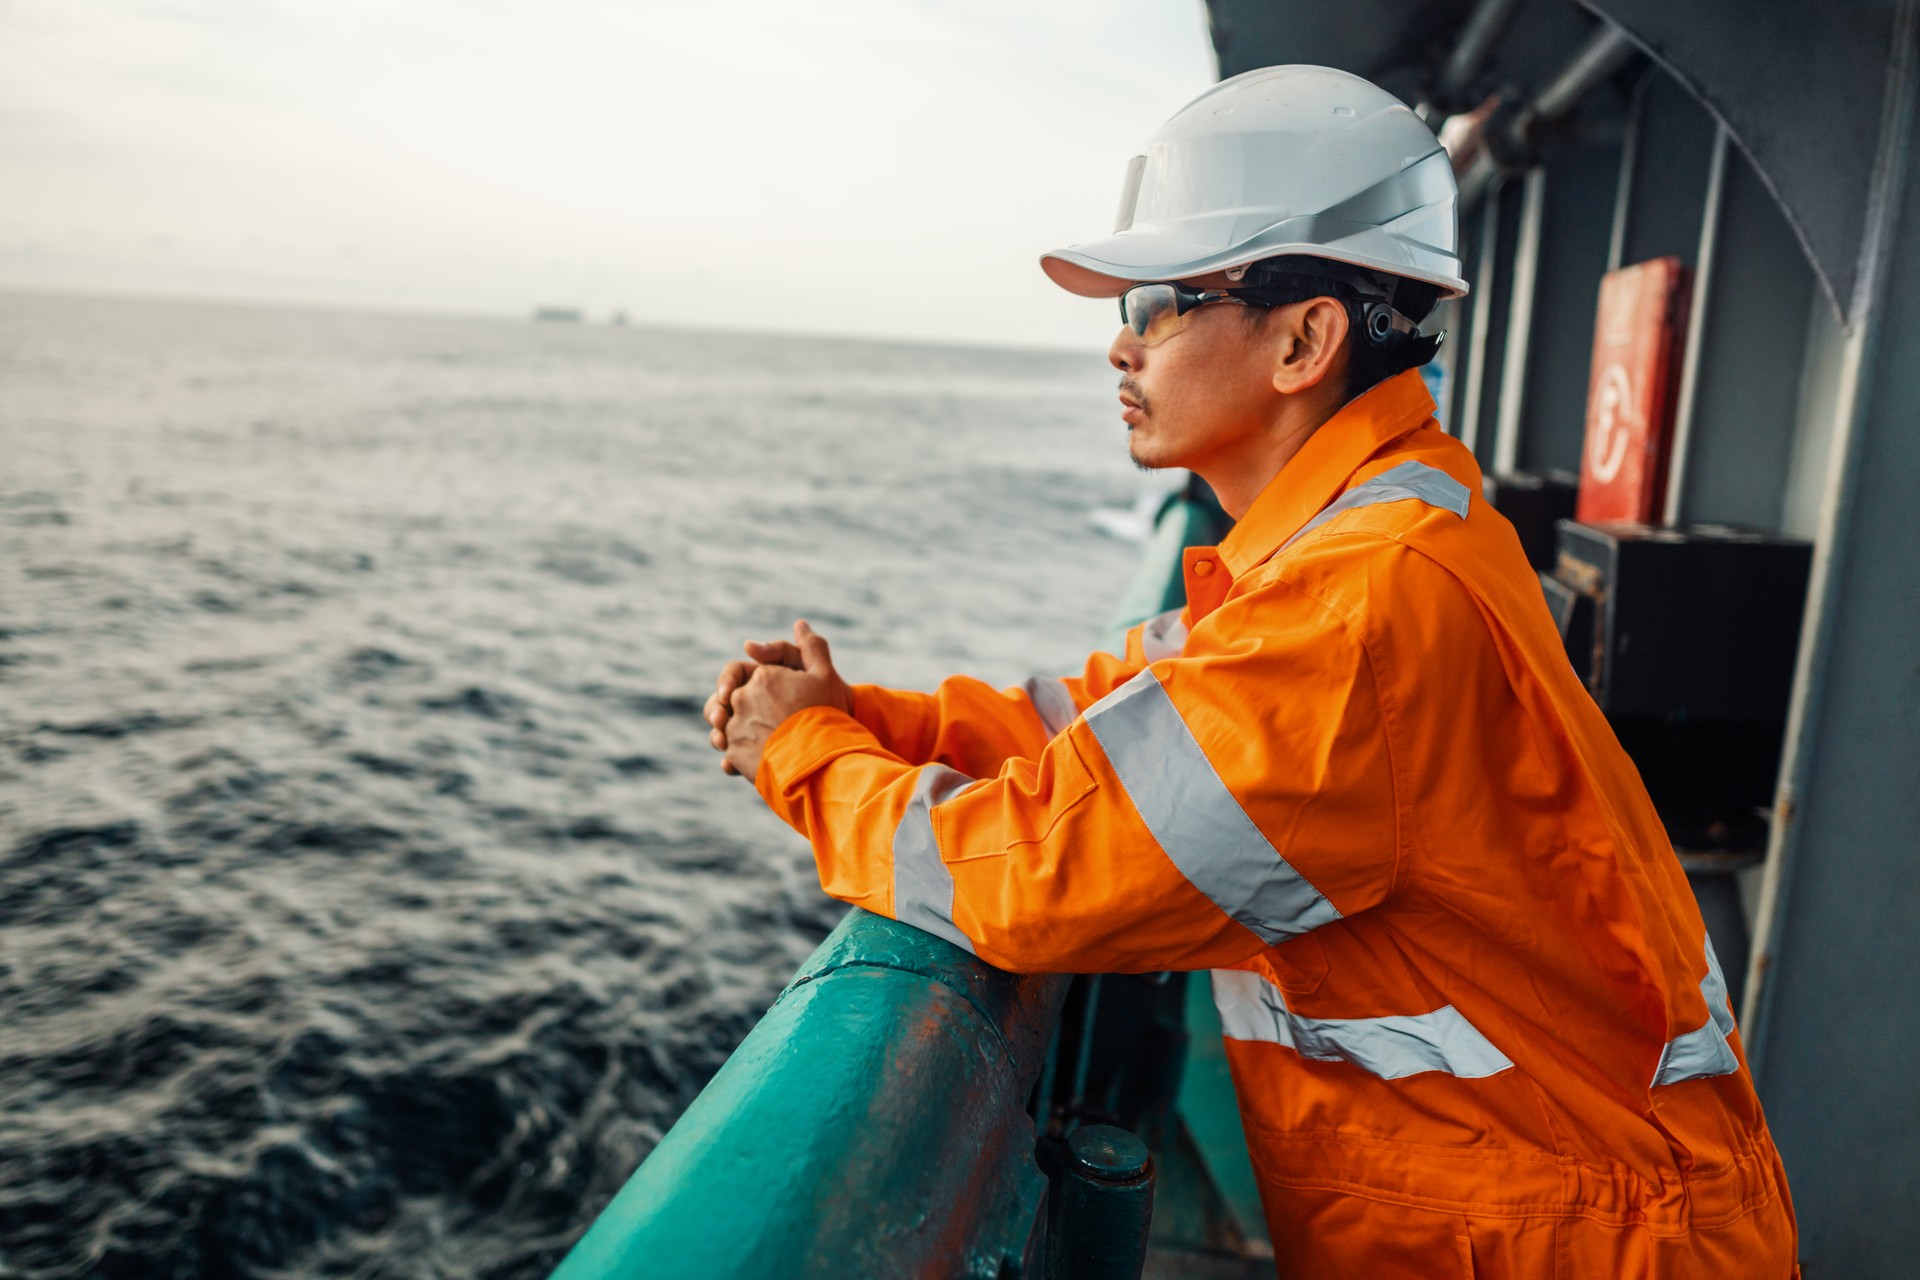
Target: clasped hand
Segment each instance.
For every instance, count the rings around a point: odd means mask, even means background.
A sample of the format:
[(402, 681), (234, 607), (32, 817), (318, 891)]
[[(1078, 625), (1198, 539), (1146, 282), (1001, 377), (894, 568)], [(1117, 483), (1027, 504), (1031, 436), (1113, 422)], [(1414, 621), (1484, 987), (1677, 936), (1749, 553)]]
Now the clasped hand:
[(748, 660), (731, 662), (722, 669), (704, 711), (714, 749), (722, 753), (722, 769), (727, 774), (755, 778), (769, 737), (788, 717), (807, 707), (825, 705), (852, 713), (851, 689), (833, 667), (828, 642), (803, 620), (794, 622), (794, 641), (747, 641), (743, 647)]

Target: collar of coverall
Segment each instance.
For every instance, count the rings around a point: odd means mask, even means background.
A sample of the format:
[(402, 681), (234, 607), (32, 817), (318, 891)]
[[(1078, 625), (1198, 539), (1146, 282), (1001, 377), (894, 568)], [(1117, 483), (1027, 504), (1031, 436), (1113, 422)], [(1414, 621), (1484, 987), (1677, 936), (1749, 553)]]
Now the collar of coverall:
[(1234, 579), (1265, 560), (1348, 487), (1353, 474), (1385, 445), (1430, 420), (1436, 408), (1417, 367), (1387, 378), (1340, 409), (1316, 431), (1264, 489), (1215, 551)]

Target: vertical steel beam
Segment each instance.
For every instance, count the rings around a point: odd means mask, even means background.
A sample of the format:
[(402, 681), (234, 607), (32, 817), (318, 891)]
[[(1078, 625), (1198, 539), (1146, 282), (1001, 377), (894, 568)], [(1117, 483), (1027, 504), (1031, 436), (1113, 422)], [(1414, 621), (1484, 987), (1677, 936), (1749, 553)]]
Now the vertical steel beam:
[[(1461, 437), (1464, 418), (1466, 376), (1472, 353), (1475, 310), (1478, 300), (1471, 290), (1478, 287), (1470, 285), (1469, 296), (1440, 304), (1425, 326), (1430, 331), (1437, 327), (1447, 329), (1447, 337), (1435, 359), (1443, 366), (1445, 402), (1439, 408), (1440, 424), (1451, 434)], [(1463, 212), (1460, 217), (1459, 238), (1462, 278), (1472, 283), (1479, 275), (1480, 210)]]
[(1783, 533), (1811, 541), (1818, 537), (1836, 421), (1834, 412), (1841, 395), (1842, 372), (1846, 365), (1848, 334), (1844, 318), (1835, 312), (1824, 289), (1817, 291), (1806, 310), (1805, 330), (1792, 443), (1780, 518)]
[(1655, 68), (1636, 93), (1639, 120), (1630, 168), (1623, 176), (1625, 210), (1618, 217), (1617, 267), (1671, 254), (1692, 265), (1699, 238), (1706, 181), (1718, 126), (1706, 109), (1665, 69)]
[(1482, 468), (1491, 473), (1505, 365), (1505, 353), (1510, 335), (1511, 290), (1507, 283), (1516, 253), (1524, 184), (1503, 181), (1496, 185), (1482, 206), (1483, 226), (1473, 328), (1474, 358), (1471, 363), (1469, 395), (1472, 411), (1464, 426), (1461, 438), (1473, 449)]
[(1634, 194), (1636, 171), (1649, 95), (1656, 76), (1665, 74), (1657, 69), (1649, 69), (1636, 83), (1625, 119), (1606, 269), (1609, 273), (1622, 267)]
[[(1459, 301), (1450, 299), (1439, 303), (1422, 324), (1426, 332), (1443, 332), (1446, 336), (1433, 363), (1439, 374), (1439, 393), (1436, 397), (1436, 419), (1443, 430), (1452, 433), (1457, 416), (1455, 410), (1459, 398), (1458, 391), (1468, 311)], [(1464, 279), (1469, 269), (1463, 259), (1462, 274)]]
[(1684, 350), (1678, 388), (1666, 492), (1663, 505), (1662, 523), (1670, 526), (1680, 522), (1699, 383), (1700, 360), (1712, 291), (1721, 207), (1731, 138), (1723, 127), (1717, 131), (1708, 174)]
[[(1863, 259), (1867, 272), (1859, 308), (1848, 320), (1825, 490), (1821, 503), (1801, 642), (1752, 955), (1753, 978), (1742, 1010), (1754, 1074), (1763, 1076), (1775, 1030), (1774, 952), (1783, 940), (1798, 857), (1809, 844), (1803, 809), (1816, 759), (1813, 750), (1823, 715), (1833, 714), (1825, 705), (1828, 652), (1846, 637), (1838, 629), (1845, 558), (1838, 543), (1858, 536), (1854, 497), (1869, 463), (1864, 457), (1873, 379), (1883, 366), (1900, 391), (1918, 369), (1887, 336), (1890, 284), (1897, 272), (1903, 285), (1920, 283), (1920, 203), (1905, 190), (1915, 175), (1905, 151), (1914, 131), (1916, 0), (1900, 0), (1899, 41), (1893, 52), (1886, 112)], [(1867, 536), (1888, 536), (1881, 552), (1911, 551), (1911, 492), (1906, 492), (1897, 518), (1882, 532), (1867, 526)], [(1920, 437), (1906, 422), (1876, 423), (1882, 445)], [(1920, 294), (1910, 289), (1895, 298), (1903, 320), (1913, 325)], [(1893, 652), (1905, 652), (1918, 629), (1901, 635)], [(1895, 478), (1910, 483), (1910, 468)], [(1920, 823), (1903, 832), (1910, 839)]]
[(1802, 376), (1806, 369), (1808, 328), (1815, 278), (1791, 227), (1755, 167), (1736, 145), (1723, 147), (1710, 202), (1712, 226), (1704, 235), (1681, 396), (1685, 449), (1671, 477), (1665, 508), (1686, 521), (1736, 524), (1773, 531), (1783, 528)]
[(1548, 178), (1545, 166), (1533, 168), (1525, 174), (1517, 238), (1515, 246), (1505, 348), (1493, 452), (1493, 473), (1510, 474), (1517, 467), (1526, 402), (1528, 364)]
[(1920, 64), (1920, 26), (1914, 0), (1900, 0), (1862, 260), (1862, 287), (1849, 326), (1824, 500), (1743, 1019), (1745, 1046), (1793, 1186), (1807, 1274), (1868, 1277), (1909, 1276), (1920, 1246), (1914, 1187), (1920, 1186), (1920, 1091), (1913, 1086), (1920, 1008), (1910, 997), (1910, 975), (1920, 971), (1920, 688), (1914, 638), (1920, 635), (1920, 541), (1912, 533), (1914, 493), (1920, 482), (1920, 364), (1911, 357), (1920, 346), (1920, 169), (1912, 158)]
[(1499, 277), (1500, 201), (1494, 197), (1483, 202), (1478, 211), (1481, 232), (1478, 249), (1478, 268), (1471, 295), (1472, 311), (1469, 348), (1460, 400), (1461, 409), (1455, 433), (1470, 450), (1478, 453), (1479, 430), (1489, 354), (1489, 334), (1493, 326), (1494, 293)]
[(1618, 145), (1604, 140), (1576, 142), (1556, 150), (1545, 163), (1545, 198), (1539, 233), (1533, 301), (1526, 318), (1524, 397), (1510, 443), (1512, 454), (1507, 466), (1529, 471), (1578, 468), (1584, 435), (1585, 411), (1590, 386), (1597, 293), (1605, 265), (1611, 222), (1610, 198), (1618, 179)]

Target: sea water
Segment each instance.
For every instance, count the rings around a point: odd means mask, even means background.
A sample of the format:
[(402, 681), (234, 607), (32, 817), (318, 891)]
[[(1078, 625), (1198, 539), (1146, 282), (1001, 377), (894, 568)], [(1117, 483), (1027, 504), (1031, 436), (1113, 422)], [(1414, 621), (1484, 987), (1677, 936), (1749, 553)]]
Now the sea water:
[(820, 894), (805, 845), (715, 765), (698, 712), (716, 671), (745, 636), (779, 636), (801, 615), (829, 637), (848, 677), (922, 688), (957, 670), (1002, 683), (1078, 667), (1128, 576), (1132, 549), (1094, 532), (1088, 513), (1135, 492), (1101, 357), (773, 336), (0, 294), (0, 1277), (542, 1277), (725, 1058), (842, 909)]

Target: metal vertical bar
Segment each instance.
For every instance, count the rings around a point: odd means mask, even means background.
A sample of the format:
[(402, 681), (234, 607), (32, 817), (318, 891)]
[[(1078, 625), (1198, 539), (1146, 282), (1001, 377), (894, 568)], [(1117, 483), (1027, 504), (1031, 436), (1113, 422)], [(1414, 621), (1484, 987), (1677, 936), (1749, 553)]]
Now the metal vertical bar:
[(1037, 1131), (1043, 1135), (1048, 1131), (1054, 1108), (1053, 1095), (1061, 1048), (1061, 1029), (1057, 1026), (1050, 1040), (1040, 1076), (1034, 1091), (1032, 1115)]
[(1669, 467), (1661, 523), (1666, 526), (1678, 525), (1684, 514), (1684, 495), (1690, 449), (1697, 404), (1704, 333), (1710, 319), (1709, 296), (1712, 290), (1723, 194), (1731, 144), (1731, 133), (1723, 126), (1717, 130), (1711, 161), (1689, 312), (1685, 345), (1677, 392), (1673, 435), (1670, 446)]
[(1526, 376), (1539, 263), (1547, 177), (1545, 166), (1537, 166), (1525, 174), (1520, 226), (1517, 235), (1502, 377), (1494, 443), (1493, 468), (1496, 475), (1511, 474), (1517, 467), (1525, 412)]
[[(1461, 373), (1461, 358), (1465, 348), (1448, 349), (1454, 345), (1450, 341), (1442, 344), (1434, 363), (1442, 370), (1442, 394), (1437, 405), (1436, 414), (1441, 428), (1449, 434), (1457, 434), (1455, 407), (1459, 400), (1458, 390)], [(1465, 320), (1461, 316), (1462, 308), (1457, 300), (1449, 299), (1438, 304), (1422, 326), (1427, 332), (1440, 331), (1452, 335)]]
[(1498, 277), (1499, 200), (1489, 198), (1481, 205), (1481, 241), (1477, 276), (1472, 289), (1473, 319), (1457, 435), (1470, 451), (1477, 451), (1478, 436), (1486, 369), (1488, 336), (1494, 303), (1493, 293)]
[(1651, 86), (1658, 71), (1650, 69), (1636, 84), (1625, 121), (1618, 181), (1606, 270), (1610, 272), (1622, 267), (1629, 227), (1639, 151)]
[(1812, 763), (1812, 740), (1820, 720), (1824, 679), (1839, 608), (1843, 566), (1835, 558), (1849, 533), (1863, 437), (1861, 422), (1870, 400), (1870, 363), (1886, 302), (1914, 128), (1915, 101), (1920, 90), (1920, 5), (1904, 0), (1896, 10), (1893, 49), (1854, 307), (1849, 316), (1831, 441), (1766, 859), (1763, 865), (1741, 1018), (1743, 1046), (1756, 1082), (1763, 1078), (1770, 1038), (1771, 969), (1789, 903), (1799, 835), (1798, 813)]
[(1090, 1069), (1103, 975), (1096, 974), (1089, 977), (1077, 1037), (1078, 1043), (1073, 1082), (1068, 1106), (1076, 1115), (1084, 1109), (1085, 1094)]

